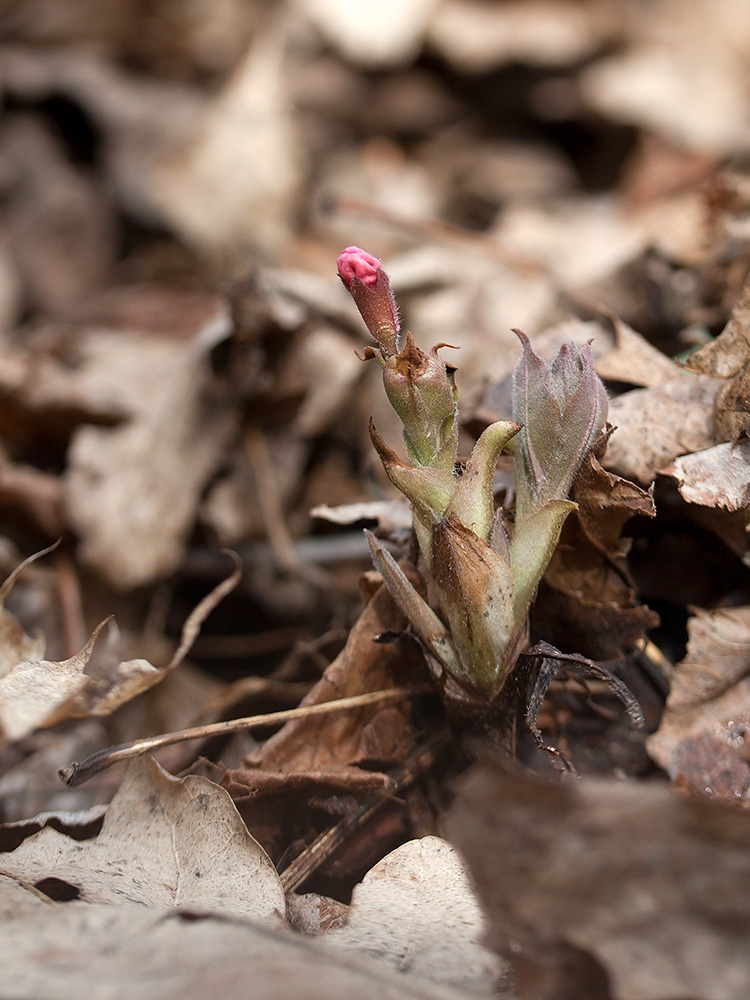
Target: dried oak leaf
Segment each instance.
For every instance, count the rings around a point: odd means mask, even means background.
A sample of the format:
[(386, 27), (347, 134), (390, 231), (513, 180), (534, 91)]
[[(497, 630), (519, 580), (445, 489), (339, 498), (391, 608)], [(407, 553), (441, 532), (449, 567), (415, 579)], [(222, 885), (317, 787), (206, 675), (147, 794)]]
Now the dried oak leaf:
[(750, 606), (708, 611), (700, 611), (688, 621), (688, 654), (676, 667), (670, 679), (671, 688), (659, 729), (648, 739), (647, 746), (651, 757), (665, 769), (673, 780), (694, 790), (742, 801), (750, 801), (750, 766), (746, 751), (746, 739), (750, 731)]
[(77, 898), (92, 903), (136, 902), (150, 906), (185, 906), (201, 911), (252, 917), (278, 926), (284, 917), (284, 895), (276, 870), (259, 844), (250, 836), (227, 792), (207, 779), (196, 775), (176, 780), (146, 755), (133, 761), (105, 816), (101, 832), (92, 839), (80, 842), (48, 826), (24, 841), (16, 850), (0, 856), (0, 871), (34, 885), (53, 878), (69, 885)]
[[(43, 660), (44, 639), (31, 640), (11, 615), (0, 604), (0, 637), (7, 633), (8, 643), (0, 663), (0, 744), (20, 739), (37, 729), (51, 726), (65, 719), (109, 714), (121, 705), (158, 683), (185, 658), (197, 635), (201, 624), (223, 597), (236, 586), (241, 574), (241, 567), (238, 560), (233, 573), (205, 597), (190, 614), (183, 627), (180, 644), (167, 665), (158, 668), (145, 659), (121, 660), (117, 653), (117, 637), (98, 658), (91, 658), (99, 632), (111, 619), (107, 619), (98, 625), (81, 651), (64, 661)], [(0, 599), (5, 596), (26, 560), (0, 589)]]
[(650, 1000), (689, 997), (693, 1000), (745, 1000), (750, 979), (750, 915), (746, 901), (750, 890), (750, 815), (723, 803), (681, 795), (660, 785), (586, 778), (558, 784), (512, 769), (506, 760), (481, 761), (462, 782), (447, 822), (447, 832), (467, 861), (491, 923), (489, 944), (509, 959), (516, 972), (518, 995), (544, 1000)]
[(729, 320), (719, 336), (713, 341), (690, 356), (685, 364), (693, 371), (727, 380), (717, 392), (714, 404), (714, 436), (717, 441), (737, 441), (750, 435), (750, 278), (748, 278), (742, 288)]
[[(387, 768), (406, 759), (414, 747), (418, 734), (410, 719), (411, 704), (406, 700), (401, 704), (375, 709), (367, 707), (335, 715), (323, 721), (315, 718), (290, 721), (259, 749), (245, 758), (238, 769), (228, 772), (224, 782), (253, 832), (274, 857), (298, 836), (311, 836), (314, 818), (309, 807), (311, 797), (320, 803), (337, 796), (358, 796), (385, 786)], [(302, 704), (316, 704), (354, 695), (391, 688), (424, 679), (422, 658), (415, 644), (404, 638), (394, 642), (375, 642), (380, 635), (400, 633), (407, 624), (383, 585), (379, 587), (351, 631), (347, 643)]]

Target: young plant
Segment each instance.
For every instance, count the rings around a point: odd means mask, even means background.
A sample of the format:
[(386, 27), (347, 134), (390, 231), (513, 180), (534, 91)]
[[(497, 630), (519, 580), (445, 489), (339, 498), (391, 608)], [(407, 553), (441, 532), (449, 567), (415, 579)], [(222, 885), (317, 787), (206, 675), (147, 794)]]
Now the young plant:
[[(492, 702), (502, 690), (528, 640), (528, 611), (558, 540), (565, 518), (577, 506), (568, 498), (576, 473), (607, 423), (607, 396), (595, 370), (589, 346), (564, 345), (551, 366), (535, 354), (527, 337), (517, 330), (523, 352), (513, 377), (513, 420), (493, 423), (482, 433), (463, 469), (457, 467), (458, 415), (454, 370), (439, 357), (440, 343), (425, 355), (408, 332), (403, 336), (389, 280), (378, 259), (356, 247), (348, 247), (338, 258), (338, 273), (353, 298), (376, 345), (365, 349), (365, 356), (380, 361), (387, 397), (402, 422), (406, 461), (402, 460), (370, 424), (371, 438), (389, 478), (411, 503), (416, 535), (438, 611), (423, 598), (385, 547), (368, 531), (373, 559), (389, 590), (422, 643), (434, 673), (451, 678), (470, 694)], [(513, 522), (494, 509), (492, 484), (497, 458), (504, 448), (511, 452), (514, 462), (517, 504)]]

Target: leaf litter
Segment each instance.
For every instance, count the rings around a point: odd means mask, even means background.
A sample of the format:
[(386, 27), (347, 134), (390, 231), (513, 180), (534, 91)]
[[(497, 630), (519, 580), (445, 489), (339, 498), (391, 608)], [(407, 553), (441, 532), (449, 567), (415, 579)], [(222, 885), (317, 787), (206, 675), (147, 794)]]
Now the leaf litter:
[[(0, 125), (0, 563), (7, 578), (0, 615), (0, 811), (5, 820), (2, 860), (3, 965), (14, 995), (102, 995), (123, 978), (132, 996), (283, 995), (598, 997), (744, 997), (747, 967), (739, 944), (748, 882), (739, 851), (747, 805), (748, 332), (745, 11), (733, 0), (715, 4), (505, 3), (412, 0), (367, 11), (329, 1), (253, 7), (235, 0), (160, 11), (121, 0), (101, 10), (10, 4), (0, 59), (5, 104)], [(518, 725), (515, 766), (483, 759), (495, 722), (445, 715), (417, 638), (372, 571), (361, 528), (372, 528), (427, 600), (405, 509), (367, 441), (370, 418), (388, 442), (399, 435), (372, 366), (359, 365), (363, 331), (332, 271), (337, 253), (354, 243), (371, 248), (386, 264), (417, 343), (458, 343), (462, 460), (488, 424), (508, 417), (519, 326), (548, 360), (565, 341), (588, 342), (610, 395), (608, 436), (573, 486), (578, 511), (568, 519), (533, 608), (529, 646), (548, 651), (527, 668), (552, 679), (536, 720), (544, 740), (582, 776), (561, 778), (523, 723), (529, 693), (519, 674), (506, 706)], [(111, 746), (209, 724), (211, 734), (157, 751), (175, 779), (145, 759), (66, 789), (55, 772)], [(286, 708), (385, 691), (400, 699), (236, 733), (221, 724)], [(245, 570), (221, 605), (190, 613), (225, 577), (225, 544), (236, 548)], [(631, 728), (604, 677), (627, 683), (647, 720), (643, 732)], [(515, 501), (508, 461), (500, 456), (494, 499), (510, 513)], [(575, 675), (576, 656), (596, 660), (597, 677)], [(196, 858), (219, 882), (199, 884)], [(60, 537), (60, 549), (20, 569)], [(479, 756), (475, 777), (455, 780)], [(445, 833), (467, 858), (471, 880)]]

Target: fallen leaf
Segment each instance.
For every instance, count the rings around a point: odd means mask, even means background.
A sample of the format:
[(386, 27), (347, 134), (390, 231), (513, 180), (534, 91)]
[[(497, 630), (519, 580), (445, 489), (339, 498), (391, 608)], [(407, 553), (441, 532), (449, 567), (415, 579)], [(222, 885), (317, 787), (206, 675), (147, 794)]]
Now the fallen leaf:
[(714, 405), (714, 439), (736, 441), (742, 437), (747, 437), (750, 432), (750, 278), (743, 285), (729, 320), (719, 336), (707, 345), (690, 355), (686, 363), (691, 370), (728, 380), (718, 389)]
[(332, 507), (326, 504), (319, 505), (311, 509), (310, 516), (338, 525), (354, 525), (364, 521), (377, 523), (377, 534), (388, 537), (411, 530), (414, 521), (408, 503), (403, 500), (395, 499), (343, 504)]
[[(323, 806), (341, 796), (350, 803), (368, 792), (383, 788), (387, 780), (384, 770), (407, 759), (417, 743), (418, 733), (410, 718), (411, 707), (407, 699), (401, 704), (374, 710), (366, 708), (333, 716), (323, 722), (315, 718), (290, 721), (256, 751), (244, 758), (240, 767), (228, 773), (224, 782), (253, 833), (274, 858), (299, 837), (307, 840), (320, 830), (321, 811), (326, 825), (332, 821)], [(415, 644), (407, 638), (385, 643), (376, 643), (377, 636), (397, 633), (405, 629), (405, 621), (384, 587), (380, 585), (351, 631), (345, 647), (301, 704), (314, 704), (424, 680), (424, 662)], [(320, 805), (316, 815), (307, 807), (312, 797)]]
[(750, 339), (747, 334), (750, 329), (750, 281), (746, 281), (741, 290), (728, 321), (718, 337), (690, 355), (686, 361), (686, 367), (695, 372), (720, 378), (728, 378), (736, 374), (750, 362)]
[(13, 852), (0, 856), (0, 870), (34, 885), (55, 878), (72, 887), (77, 897), (89, 902), (136, 902), (156, 907), (173, 906), (191, 907), (199, 911), (246, 916), (277, 924), (284, 914), (284, 899), (277, 873), (264, 851), (248, 833), (226, 791), (203, 777), (173, 778), (146, 756), (133, 761), (107, 812), (101, 832), (91, 840), (78, 842), (48, 826), (26, 840)]
[(725, 443), (678, 458), (663, 469), (662, 473), (676, 479), (680, 493), (687, 502), (707, 507), (717, 507), (732, 512), (746, 510), (750, 501), (750, 443), (742, 442), (737, 444)]
[(4, 214), (8, 226), (9, 245), (28, 300), (44, 312), (55, 314), (70, 309), (104, 285), (115, 257), (116, 241), (115, 224), (101, 183), (94, 183), (91, 176), (70, 162), (62, 143), (51, 135), (35, 117), (28, 113), (5, 123), (0, 153), (14, 181), (5, 192), (7, 203)]
[(466, 859), (491, 922), (490, 944), (509, 959), (516, 973), (519, 995), (540, 1000), (660, 1000), (687, 996), (696, 1000), (745, 1000), (750, 973), (747, 943), (750, 925), (746, 900), (750, 887), (750, 859), (746, 847), (750, 832), (750, 815), (722, 803), (677, 793), (660, 785), (586, 778), (567, 783), (551, 782), (510, 769), (506, 761), (484, 760), (463, 780), (446, 829)]
[[(213, 406), (205, 399), (210, 378), (207, 353), (227, 332), (229, 323), (220, 308), (203, 326), (184, 339), (152, 328), (148, 333), (126, 329), (90, 329), (78, 339), (89, 379), (121, 401), (127, 418), (114, 427), (81, 426), (74, 432), (69, 451), (64, 500), (67, 519), (80, 538), (80, 558), (120, 590), (143, 585), (172, 572), (181, 559), (186, 538), (193, 526), (202, 490), (220, 460), (236, 422), (231, 408)], [(180, 301), (170, 297), (173, 309), (180, 312)], [(182, 306), (191, 308), (190, 298)]]
[[(125, 902), (115, 905), (76, 902), (47, 905), (39, 899), (20, 902), (15, 887), (9, 908), (12, 918), (3, 922), (0, 949), (4, 987), (8, 994), (45, 1000), (108, 1000), (121, 993), (126, 982), (129, 1000), (205, 1000), (205, 996), (232, 997), (241, 1000), (286, 1000), (291, 996), (319, 1000), (478, 1000), (475, 992), (427, 984), (357, 955), (338, 956), (317, 940), (286, 933), (234, 916), (159, 909)], [(495, 992), (478, 995), (491, 1000)], [(0, 896), (0, 915), (6, 909)]]
[(70, 703), (88, 683), (84, 672), (100, 630), (107, 622), (98, 625), (80, 652), (63, 661), (50, 661), (42, 659), (24, 660), (15, 663), (0, 680), (0, 738), (4, 742), (16, 741), (39, 728), (50, 726), (72, 715)]
[(750, 732), (750, 669), (747, 652), (750, 641), (750, 607), (745, 606), (709, 611), (701, 611), (691, 617), (688, 623), (688, 653), (670, 675), (670, 691), (659, 728), (647, 741), (650, 756), (677, 782), (693, 790), (744, 802), (750, 800), (750, 769), (745, 748)]
[(601, 464), (607, 443), (603, 438), (596, 452), (591, 454), (575, 479), (571, 497), (579, 505), (564, 525), (560, 540), (545, 574), (544, 600), (538, 602), (532, 613), (537, 632), (558, 647), (579, 652), (595, 660), (610, 660), (619, 658), (632, 649), (648, 630), (658, 625), (659, 617), (639, 602), (633, 585), (629, 580), (626, 558), (630, 548), (630, 539), (621, 537), (623, 525), (634, 516), (654, 517), (656, 513), (652, 496), (636, 485), (604, 469)]
[(502, 971), (502, 963), (481, 943), (486, 931), (486, 922), (464, 863), (454, 848), (442, 839), (430, 836), (408, 842), (390, 853), (371, 870), (354, 890), (345, 926), (329, 930), (322, 939), (329, 946), (372, 956), (424, 981), (490, 994)]
[(711, 433), (712, 411), (715, 396), (720, 384), (713, 378), (685, 375), (657, 386), (632, 390), (611, 401), (609, 407), (609, 421), (616, 429), (609, 442), (605, 461), (606, 467), (629, 479), (648, 484), (670, 462), (681, 455), (707, 448), (715, 443)]
[(657, 387), (668, 381), (681, 375), (683, 370), (674, 362), (654, 347), (642, 336), (616, 316), (611, 316), (610, 321), (616, 342), (614, 348), (596, 360), (597, 373), (604, 379), (648, 387)]
[(33, 638), (26, 633), (16, 618), (5, 607), (5, 602), (16, 580), (26, 566), (44, 553), (38, 553), (20, 563), (3, 583), (0, 589), (0, 684), (19, 661), (34, 659), (39, 659), (44, 655), (46, 644), (45, 636), (39, 635)]
[[(273, 30), (267, 30), (254, 40), (222, 90), (207, 103), (188, 138), (165, 135), (145, 151), (140, 163), (132, 162), (132, 180), (158, 214), (205, 252), (217, 253), (254, 247), (266, 254), (277, 254), (289, 238), (290, 223), (300, 178), (298, 139), (289, 99), (284, 20), (280, 18)], [(142, 177), (134, 174), (140, 166)]]
[(710, 10), (698, 0), (661, 0), (634, 17), (625, 48), (596, 61), (582, 73), (581, 86), (586, 100), (607, 118), (637, 124), (646, 131), (654, 131), (677, 145), (703, 152), (726, 154), (744, 147), (739, 135), (744, 135), (748, 121), (744, 81), (748, 21), (746, 9), (730, 0)]
[(597, 549), (613, 558), (622, 558), (628, 552), (628, 543), (621, 538), (621, 532), (625, 523), (633, 516), (655, 517), (656, 511), (652, 495), (631, 482), (604, 469), (601, 464), (610, 438), (591, 453), (576, 477), (573, 486), (572, 497), (578, 505), (576, 516), (587, 538)]
[[(239, 558), (235, 557), (235, 568), (232, 574), (210, 592), (194, 609), (184, 623), (180, 643), (169, 662), (159, 669), (144, 659), (122, 660), (118, 655), (116, 629), (112, 629), (114, 637), (103, 655), (92, 662), (92, 654), (99, 632), (111, 619), (106, 619), (98, 625), (81, 651), (64, 661), (41, 660), (44, 647), (26, 647), (31, 640), (24, 636), (10, 615), (1, 608), (0, 625), (11, 631), (16, 646), (10, 649), (38, 652), (39, 659), (20, 659), (9, 665), (0, 679), (0, 741), (16, 741), (37, 729), (51, 726), (65, 719), (109, 714), (121, 705), (158, 683), (184, 660), (196, 637), (202, 623), (213, 608), (236, 586), (242, 571)], [(8, 581), (0, 595), (7, 595)], [(15, 580), (17, 573), (8, 579)]]
[(0, 874), (0, 924), (7, 921), (21, 919), (29, 915), (33, 917), (39, 913), (40, 909), (53, 906), (52, 901), (41, 892), (10, 876)]

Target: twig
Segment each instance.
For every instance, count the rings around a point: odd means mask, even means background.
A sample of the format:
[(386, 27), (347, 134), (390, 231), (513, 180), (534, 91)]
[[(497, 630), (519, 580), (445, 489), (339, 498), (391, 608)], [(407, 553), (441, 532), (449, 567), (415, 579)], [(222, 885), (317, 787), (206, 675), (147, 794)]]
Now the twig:
[(141, 739), (132, 742), (111, 747), (95, 752), (80, 763), (76, 762), (58, 772), (63, 782), (70, 786), (80, 785), (96, 774), (118, 762), (147, 753), (158, 748), (185, 741), (282, 723), (295, 719), (311, 717), (371, 705), (381, 705), (402, 700), (419, 692), (419, 688), (395, 688), (344, 698), (334, 701), (310, 705), (206, 725)]
[(385, 787), (368, 796), (360, 805), (319, 836), (313, 843), (298, 855), (280, 875), (282, 886), (285, 892), (294, 891), (342, 845), (350, 835), (387, 803), (411, 785), (432, 766), (451, 738), (449, 730), (441, 730), (390, 776)]

